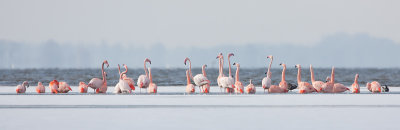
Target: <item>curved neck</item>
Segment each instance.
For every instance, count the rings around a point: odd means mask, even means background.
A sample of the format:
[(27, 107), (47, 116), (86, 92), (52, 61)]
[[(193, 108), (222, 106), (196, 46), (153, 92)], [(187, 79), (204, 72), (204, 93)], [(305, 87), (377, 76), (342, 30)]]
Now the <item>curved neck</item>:
[(301, 81), (301, 68), (302, 67), (298, 66), (298, 72), (297, 79), (298, 85)]
[(272, 56), (271, 59), (267, 72), (267, 77), (271, 77), (271, 73), (270, 70), (273, 60)]
[(122, 76), (127, 73), (128, 69), (126, 65), (123, 67), (125, 67), (125, 71), (120, 74), (120, 79), (123, 79)]
[(331, 78), (331, 83), (334, 83), (335, 79), (335, 75), (334, 72), (335, 74), (335, 69), (336, 68), (332, 67)]
[(235, 78), (236, 78), (236, 81), (239, 81), (239, 74), (240, 68), (241, 67), (237, 66)]
[(206, 77), (205, 66), (204, 64), (202, 67), (202, 72), (205, 77)]
[(284, 64), (282, 72), (282, 77), (281, 81), (285, 81), (285, 77), (286, 67)]
[(187, 84), (188, 86), (190, 83), (190, 78), (189, 73), (190, 72), (186, 71)]
[(314, 82), (315, 82), (314, 74), (313, 69), (314, 68), (310, 65), (311, 81)]
[(144, 70), (147, 78), (149, 76), (148, 73), (146, 65), (146, 59), (144, 62)]

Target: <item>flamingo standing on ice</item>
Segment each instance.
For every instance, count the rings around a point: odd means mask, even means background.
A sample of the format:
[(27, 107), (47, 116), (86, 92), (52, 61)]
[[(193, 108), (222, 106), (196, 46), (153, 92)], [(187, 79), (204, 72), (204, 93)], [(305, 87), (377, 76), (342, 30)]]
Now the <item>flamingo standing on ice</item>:
[(188, 68), (190, 78), (192, 78), (197, 87), (198, 85), (201, 93), (202, 91), (201, 86), (205, 85), (206, 84), (210, 83), (210, 81), (202, 74), (197, 74), (194, 78), (191, 71), (191, 62), (189, 58), (185, 58), (184, 63), (186, 66), (186, 62), (189, 61), (189, 70)]
[(25, 80), (22, 84), (17, 86), (16, 89), (16, 93), (25, 93), (27, 87), (29, 87), (29, 83), (26, 81)]
[(310, 83), (301, 81), (301, 67), (298, 63), (295, 67), (298, 68), (297, 81), (298, 83), (299, 93), (309, 93), (316, 92), (316, 90)]
[(148, 93), (157, 93), (157, 85), (154, 83), (153, 82), (152, 77), (151, 68), (148, 68), (149, 74), (149, 78), (150, 82), (149, 86)]
[(79, 87), (78, 88), (81, 94), (82, 93), (87, 93), (88, 87), (85, 83), (86, 82), (79, 82)]
[(39, 93), (45, 93), (45, 88), (42, 83), (43, 82), (38, 82), (38, 86), (36, 88), (36, 92)]
[(149, 82), (149, 77), (148, 72), (146, 67), (146, 63), (147, 61), (150, 65), (151, 63), (151, 62), (147, 57), (144, 61), (144, 67), (145, 75), (141, 75), (138, 77), (137, 84), (138, 85), (140, 89), (140, 93), (141, 93), (141, 89), (143, 88), (147, 88), (149, 86), (150, 80)]
[(128, 69), (126, 65), (124, 64), (122, 65), (125, 67), (125, 71), (121, 73), (120, 74), (119, 82), (117, 84), (115, 88), (115, 89), (119, 89), (118, 90), (114, 90), (114, 93), (131, 93), (132, 89), (129, 84), (129, 80), (125, 80), (123, 77), (123, 75), (125, 75), (127, 73)]
[(381, 93), (382, 91), (381, 90), (381, 86), (379, 82), (375, 81), (371, 82), (367, 82), (366, 86), (369, 91), (373, 93)]
[(102, 64), (102, 78), (103, 78), (102, 80), (98, 78), (95, 78), (91, 79), (89, 83), (88, 82), (88, 87), (92, 88), (97, 93), (106, 93), (107, 89), (107, 82), (106, 78), (107, 74), (104, 71), (104, 65), (107, 65), (107, 69), (109, 66), (108, 62), (106, 59)]
[(194, 93), (195, 91), (195, 86), (191, 83), (190, 78), (190, 74), (189, 70), (186, 70), (186, 76), (187, 80), (186, 93)]
[(245, 90), (247, 94), (255, 94), (256, 93), (256, 89), (254, 85), (253, 86), (252, 81), (250, 78), (250, 84), (247, 86), (246, 86)]
[(289, 86), (288, 88), (288, 84), (285, 79), (286, 66), (287, 65), (282, 63), (279, 65), (283, 66), (282, 74), (281, 83), (280, 81), (279, 86), (282, 90), (283, 89), (284, 92), (288, 92)]
[[(221, 52), (217, 57), (217, 58), (219, 61), (219, 76), (218, 74), (217, 82), (218, 86), (222, 89), (222, 85), (221, 81), (224, 76), (225, 78), (225, 75), (223, 73), (223, 56)], [(222, 90), (221, 91), (222, 93)]]
[(271, 74), (270, 69), (273, 61), (273, 57), (273, 56), (271, 55), (267, 56), (267, 60), (268, 59), (270, 58), (271, 60), (268, 68), (267, 71), (266, 75), (268, 75), (262, 79), (262, 87), (264, 88), (264, 92), (265, 94), (265, 90), (270, 88), (272, 82), (270, 76), (271, 78)]
[(326, 83), (323, 82), (321, 81), (315, 81), (315, 78), (313, 68), (311, 64), (310, 63), (310, 68), (311, 78), (312, 86), (318, 91), (316, 92), (321, 92), (322, 90), (322, 85)]
[(228, 54), (228, 58), (229, 70), (229, 76), (227, 77), (223, 77), (219, 80), (221, 80), (221, 83), (222, 87), (226, 89), (227, 93), (232, 93), (235, 86), (234, 87), (234, 82), (235, 82), (232, 76), (231, 70), (230, 57), (235, 55), (233, 53), (229, 53), (231, 54)]
[(51, 93), (55, 93), (55, 94), (59, 93), (58, 89), (59, 91), (59, 82), (56, 80), (54, 80), (49, 83), (49, 88)]
[[(203, 92), (204, 93), (209, 93), (210, 89), (210, 83), (208, 83), (202, 86)], [(208, 65), (203, 65), (202, 68), (202, 74), (205, 76), (203, 77), (207, 77), (205, 69), (207, 66)]]
[(72, 91), (71, 87), (65, 82), (59, 82), (59, 86), (58, 91), (60, 93), (69, 93), (67, 92)]
[(235, 78), (235, 89), (234, 87), (235, 93), (243, 93), (244, 91), (244, 87), (242, 83), (242, 82), (239, 81), (239, 77), (240, 65), (239, 63), (236, 63), (232, 64), (237, 66)]
[(355, 76), (354, 83), (352, 85), (352, 93), (360, 93), (360, 88), (358, 82), (359, 74), (356, 74)]

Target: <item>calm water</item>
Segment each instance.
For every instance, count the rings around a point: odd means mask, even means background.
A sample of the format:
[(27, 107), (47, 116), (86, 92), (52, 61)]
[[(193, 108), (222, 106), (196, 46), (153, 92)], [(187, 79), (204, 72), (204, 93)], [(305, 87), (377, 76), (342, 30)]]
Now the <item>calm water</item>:
[[(44, 82), (44, 85), (48, 85), (49, 81), (55, 79), (68, 82), (70, 85), (77, 86), (80, 81), (88, 82), (91, 78), (96, 77), (101, 78), (101, 69), (26, 69), (16, 70), (2, 69), (0, 72), (0, 86), (14, 86), (26, 80), (33, 86), (36, 86), (38, 81)], [(400, 69), (350, 69), (336, 68), (335, 81), (346, 85), (350, 85), (353, 83), (355, 74), (358, 73), (360, 74), (359, 82), (361, 86), (365, 86), (366, 82), (375, 80), (380, 82), (382, 84), (386, 84), (390, 86), (400, 86)], [(181, 86), (186, 85), (185, 70), (183, 69), (152, 69), (153, 81), (160, 86)], [(249, 82), (249, 78), (253, 80), (253, 84), (260, 86), (262, 78), (265, 77), (266, 70), (264, 68), (256, 69), (249, 69), (243, 68), (240, 72), (240, 79), (246, 86)], [(117, 69), (105, 69), (108, 74), (107, 81), (109, 86), (115, 86), (119, 78)], [(316, 80), (320, 80), (324, 81), (331, 71), (330, 69), (321, 69), (315, 68), (314, 71), (315, 72)], [(295, 83), (296, 81), (297, 69), (293, 68), (286, 70), (286, 80), (291, 83)], [(218, 70), (210, 68), (206, 70), (208, 78), (210, 79), (213, 86), (217, 84), (216, 80), (218, 75)], [(136, 81), (139, 75), (144, 74), (144, 69), (129, 69), (128, 76), (132, 78)], [(281, 77), (281, 69), (272, 69), (272, 78), (273, 84), (279, 84)], [(310, 82), (310, 73), (308, 68), (302, 68), (302, 80)], [(193, 68), (193, 75), (201, 73), (201, 68)], [(227, 68), (224, 74), (228, 75)]]

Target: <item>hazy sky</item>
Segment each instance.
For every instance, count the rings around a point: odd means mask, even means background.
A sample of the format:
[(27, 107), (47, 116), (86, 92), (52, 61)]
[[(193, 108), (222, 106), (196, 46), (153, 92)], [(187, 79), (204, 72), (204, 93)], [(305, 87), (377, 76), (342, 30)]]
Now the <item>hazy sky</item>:
[(278, 44), (285, 43), (305, 45), (313, 45), (317, 43), (324, 37), (340, 32), (351, 34), (364, 33), (374, 37), (385, 38), (400, 44), (400, 0), (278, 0), (274, 1), (260, 0), (244, 0), (240, 1), (226, 0), (132, 0), (111, 0), (107, 1), (93, 0), (0, 0), (0, 39), (28, 43), (42, 43), (50, 39), (63, 44), (71, 43), (78, 44), (93, 44), (97, 43), (146, 45), (163, 44), (167, 47), (178, 47), (182, 45), (190, 47), (203, 47), (228, 44), (244, 45), (249, 43), (266, 44)]

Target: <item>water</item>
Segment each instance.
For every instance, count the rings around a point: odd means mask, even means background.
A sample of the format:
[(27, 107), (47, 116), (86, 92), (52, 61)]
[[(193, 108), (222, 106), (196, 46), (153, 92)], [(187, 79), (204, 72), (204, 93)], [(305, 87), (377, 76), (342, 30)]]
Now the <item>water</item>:
[[(65, 81), (71, 85), (77, 86), (80, 81), (89, 82), (91, 78), (96, 77), (101, 78), (101, 69), (20, 69), (22, 70), (0, 69), (0, 86), (15, 86), (26, 80), (33, 86), (36, 86), (37, 82), (40, 81), (46, 86), (50, 81), (56, 79), (60, 81)], [(357, 72), (360, 75), (359, 80), (359, 84), (363, 86), (370, 81), (378, 81), (382, 84), (386, 84), (390, 86), (400, 86), (400, 69), (359, 69), (337, 68), (335, 70), (335, 81), (350, 86), (354, 81), (354, 77)], [(153, 81), (159, 86), (186, 86), (185, 69), (159, 69), (155, 68), (152, 69)], [(266, 69), (262, 68), (256, 69), (251, 69), (241, 68), (240, 75), (240, 79), (245, 86), (249, 83), (249, 79), (253, 79), (253, 83), (257, 86), (261, 86), (261, 81), (265, 76)], [(108, 75), (107, 80), (109, 86), (115, 86), (119, 78), (117, 69), (105, 69)], [(326, 69), (314, 68), (315, 78), (320, 81), (325, 81), (326, 77), (330, 75), (332, 69)], [(218, 70), (216, 69), (209, 68), (206, 70), (207, 76), (211, 81), (211, 85), (214, 86), (218, 83), (216, 81), (218, 74)], [(291, 83), (296, 83), (297, 69), (288, 67), (286, 74), (286, 80)], [(136, 81), (139, 75), (144, 74), (144, 69), (129, 69), (127, 75)], [(281, 69), (272, 69), (272, 78), (273, 84), (279, 84), (281, 77)], [(308, 67), (302, 68), (302, 80), (305, 81), (310, 82), (310, 73)], [(201, 68), (194, 68), (192, 71), (194, 75), (201, 73)], [(228, 75), (227, 69), (225, 69), (224, 74)], [(235, 69), (231, 71), (234, 75)]]

